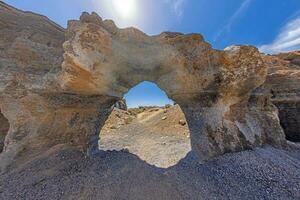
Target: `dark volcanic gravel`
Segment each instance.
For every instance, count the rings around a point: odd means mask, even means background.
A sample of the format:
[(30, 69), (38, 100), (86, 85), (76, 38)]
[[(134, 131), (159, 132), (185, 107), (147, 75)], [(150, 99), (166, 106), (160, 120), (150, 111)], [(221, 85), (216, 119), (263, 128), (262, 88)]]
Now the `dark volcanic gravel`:
[(197, 199), (300, 199), (300, 162), (299, 157), (300, 149), (294, 146), (290, 152), (267, 147), (238, 153), (228, 154), (203, 164), (197, 162), (191, 152), (175, 166), (165, 169), (154, 167), (141, 160), (136, 156), (126, 152), (118, 152), (114, 151), (108, 152), (100, 152), (92, 158), (87, 158), (81, 153), (69, 147), (59, 146), (29, 162), (1, 176), (0, 181), (0, 199), (24, 199), (28, 200), (43, 199), (77, 199), (87, 200), (91, 199), (116, 200), (128, 199), (137, 200), (184, 199), (188, 200)]

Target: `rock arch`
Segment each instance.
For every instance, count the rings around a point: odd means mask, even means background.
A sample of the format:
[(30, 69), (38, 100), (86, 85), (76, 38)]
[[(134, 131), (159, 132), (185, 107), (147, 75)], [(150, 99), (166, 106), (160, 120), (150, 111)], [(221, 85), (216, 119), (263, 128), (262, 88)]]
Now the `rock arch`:
[[(157, 36), (148, 36), (134, 28), (118, 29), (112, 21), (103, 20), (95, 13), (89, 14), (84, 12), (79, 21), (69, 21), (66, 41), (64, 45), (64, 61), (62, 67), (61, 84), (64, 90), (83, 95), (97, 95), (121, 98), (132, 87), (142, 81), (150, 81), (156, 83), (168, 96), (179, 104), (186, 116), (191, 129), (192, 149), (198, 154), (200, 158), (205, 160), (227, 152), (231, 152), (253, 147), (270, 141), (274, 144), (280, 146), (284, 143), (282, 139), (282, 132), (278, 131), (270, 135), (263, 122), (252, 118), (248, 101), (253, 90), (263, 84), (267, 71), (260, 54), (256, 48), (248, 46), (233, 46), (221, 51), (215, 50), (198, 34), (163, 33)], [(263, 113), (257, 104), (257, 114)], [(278, 132), (278, 137), (272, 138)]]
[(62, 144), (71, 145), (91, 155), (97, 151), (98, 134), (114, 103), (122, 98), (129, 89), (141, 81), (150, 81), (155, 83), (180, 105), (187, 119), (191, 132), (192, 149), (201, 159), (206, 160), (225, 153), (243, 150), (266, 144), (271, 144), (277, 147), (284, 147), (286, 142), (275, 109), (268, 101), (269, 97), (263, 88), (258, 88), (264, 83), (267, 73), (267, 66), (256, 48), (248, 46), (232, 46), (223, 51), (215, 50), (198, 34), (163, 33), (156, 36), (148, 36), (135, 28), (118, 29), (111, 20), (103, 20), (96, 14), (83, 13), (80, 19), (69, 21), (67, 31), (41, 15), (19, 11), (0, 1), (0, 15), (5, 23), (0, 23), (0, 48), (5, 50), (0, 52), (0, 106), (4, 115), (9, 119), (11, 128), (8, 134), (7, 145), (4, 152), (0, 156), (0, 168), (4, 169), (11, 165), (17, 165), (50, 148)]

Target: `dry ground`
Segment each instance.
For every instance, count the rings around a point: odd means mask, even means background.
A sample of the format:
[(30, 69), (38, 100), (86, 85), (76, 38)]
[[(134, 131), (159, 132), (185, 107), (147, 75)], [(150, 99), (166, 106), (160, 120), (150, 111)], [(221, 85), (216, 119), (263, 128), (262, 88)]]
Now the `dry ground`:
[(191, 149), (190, 140), (190, 133), (183, 114), (179, 106), (175, 106), (160, 108), (159, 107), (153, 108), (132, 109), (128, 111), (124, 111), (119, 109), (115, 109), (110, 116), (100, 133), (99, 146), (101, 150), (119, 150), (126, 149), (131, 153), (136, 155), (143, 160), (150, 164), (160, 167), (169, 167), (176, 164), (180, 159), (184, 158)]

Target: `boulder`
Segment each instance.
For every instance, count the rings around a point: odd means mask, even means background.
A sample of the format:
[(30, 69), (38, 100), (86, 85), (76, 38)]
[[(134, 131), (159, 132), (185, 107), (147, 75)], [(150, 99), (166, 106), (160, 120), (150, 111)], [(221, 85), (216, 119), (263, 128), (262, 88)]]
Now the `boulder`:
[(186, 125), (186, 121), (184, 120), (180, 120), (179, 123), (180, 125), (185, 126)]
[(127, 111), (127, 107), (126, 100), (124, 99), (120, 99), (122, 100), (117, 101), (114, 106), (114, 107), (122, 110)]

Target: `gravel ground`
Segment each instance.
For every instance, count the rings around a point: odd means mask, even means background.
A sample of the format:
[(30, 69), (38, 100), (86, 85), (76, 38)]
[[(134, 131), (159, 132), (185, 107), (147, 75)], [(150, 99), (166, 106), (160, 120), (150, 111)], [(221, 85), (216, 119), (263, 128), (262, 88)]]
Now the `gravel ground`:
[(246, 151), (238, 153), (228, 154), (203, 164), (198, 163), (191, 152), (176, 165), (166, 169), (156, 167), (143, 161), (136, 156), (127, 152), (118, 151), (101, 151), (93, 157), (88, 158), (76, 150), (66, 146), (58, 146), (23, 165), (5, 174), (0, 177), (0, 199), (27, 199), (31, 200), (40, 199), (77, 199), (129, 200), (148, 200), (168, 199), (172, 200), (181, 199), (191, 200), (198, 199), (300, 199), (300, 160), (296, 158), (300, 153), (300, 147), (293, 146), (292, 152), (275, 149), (270, 147), (260, 148), (253, 151)]

